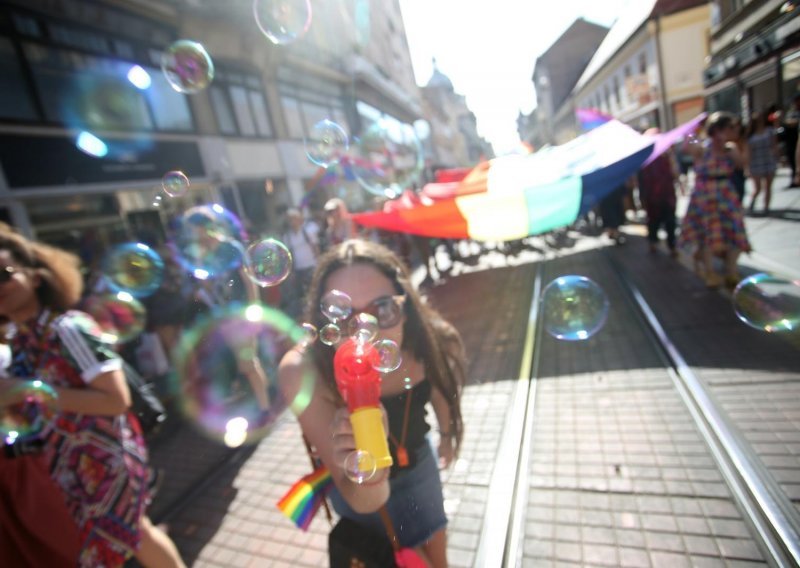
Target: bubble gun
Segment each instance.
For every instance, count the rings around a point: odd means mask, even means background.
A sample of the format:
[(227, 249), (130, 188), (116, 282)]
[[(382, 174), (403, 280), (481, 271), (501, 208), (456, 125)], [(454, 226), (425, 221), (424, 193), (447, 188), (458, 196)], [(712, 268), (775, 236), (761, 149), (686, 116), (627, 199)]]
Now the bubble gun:
[[(381, 375), (373, 366), (379, 362), (379, 353), (371, 343), (357, 341), (350, 337), (338, 348), (334, 357), (334, 371), (337, 387), (348, 407), (357, 449), (370, 455), (374, 461), (376, 470), (391, 467), (393, 462), (388, 446), (387, 437), (383, 424), (380, 406)], [(372, 470), (371, 463), (358, 465), (362, 471)]]

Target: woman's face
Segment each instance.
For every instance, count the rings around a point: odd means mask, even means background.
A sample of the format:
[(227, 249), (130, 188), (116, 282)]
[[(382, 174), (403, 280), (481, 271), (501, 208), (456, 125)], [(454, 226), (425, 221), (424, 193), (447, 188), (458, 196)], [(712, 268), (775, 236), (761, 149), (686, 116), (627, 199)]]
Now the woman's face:
[(38, 276), (31, 275), (30, 269), (20, 266), (7, 250), (0, 250), (0, 315), (7, 316), (13, 318), (14, 314), (30, 306), (31, 302), (36, 300), (36, 290), (40, 281)]
[[(345, 293), (352, 299), (353, 316), (363, 311), (372, 305), (376, 300), (384, 301), (398, 294), (391, 280), (372, 265), (362, 263), (344, 267), (336, 270), (328, 277), (323, 292), (323, 296), (334, 289)], [(379, 330), (377, 339), (389, 339), (402, 346), (403, 335), (402, 331), (405, 320), (405, 314), (400, 303), (402, 315), (394, 326)], [(343, 335), (347, 333), (347, 329), (342, 329)]]

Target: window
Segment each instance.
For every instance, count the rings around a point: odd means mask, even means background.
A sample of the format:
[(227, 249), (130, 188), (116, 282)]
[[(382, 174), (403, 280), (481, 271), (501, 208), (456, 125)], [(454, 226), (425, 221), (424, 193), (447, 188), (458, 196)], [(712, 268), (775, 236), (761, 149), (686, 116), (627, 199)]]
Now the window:
[(219, 87), (212, 84), (209, 90), (210, 97), (212, 105), (217, 121), (220, 133), (230, 135), (236, 134), (237, 130), (232, 110), (224, 91)]
[(27, 120), (36, 120), (37, 114), (27, 87), (21, 75), (19, 63), (13, 46), (8, 39), (0, 37), (0, 118)]
[(647, 57), (646, 53), (641, 53), (639, 57), (639, 71), (642, 75), (646, 74), (647, 70)]
[(286, 118), (288, 133), (291, 138), (304, 138), (312, 127), (321, 120), (327, 119), (335, 122), (341, 126), (345, 131), (349, 130), (345, 115), (341, 89), (339, 85), (317, 78), (301, 76), (286, 68), (279, 70), (279, 87), (284, 114)]
[(213, 108), (221, 134), (254, 137), (273, 137), (273, 132), (265, 99), (262, 91), (260, 78), (256, 75), (228, 68), (218, 66), (214, 81), (209, 91)]
[[(195, 128), (186, 96), (173, 90), (159, 69), (160, 53), (111, 36), (103, 31), (89, 31), (63, 22), (55, 23), (25, 15), (13, 14), (12, 21), (17, 32), (26, 38), (15, 45), (13, 40), (0, 37), (0, 117), (44, 121), (78, 129), (109, 131), (190, 131)], [(30, 85), (23, 79), (20, 52), (30, 70)]]
[(619, 81), (617, 76), (616, 75), (613, 79), (613, 96), (615, 104), (618, 108), (620, 106), (619, 87)]

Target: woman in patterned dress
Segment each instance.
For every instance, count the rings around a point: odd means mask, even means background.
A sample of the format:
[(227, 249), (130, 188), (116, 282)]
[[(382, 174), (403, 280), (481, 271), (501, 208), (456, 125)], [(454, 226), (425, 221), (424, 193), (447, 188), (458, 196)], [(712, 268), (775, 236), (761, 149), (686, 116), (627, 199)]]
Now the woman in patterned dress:
[(764, 213), (768, 215), (770, 206), (772, 185), (777, 167), (777, 160), (778, 154), (776, 133), (774, 128), (767, 124), (766, 116), (762, 113), (756, 112), (751, 115), (751, 120), (747, 136), (747, 154), (746, 159), (749, 176), (754, 180), (755, 190), (749, 208), (750, 213), (754, 211), (756, 200), (763, 190), (764, 196)]
[(743, 221), (742, 208), (733, 183), (733, 170), (742, 164), (742, 159), (732, 140), (735, 133), (735, 116), (726, 112), (714, 112), (706, 122), (707, 144), (690, 144), (686, 150), (693, 156), (696, 175), (694, 191), (691, 196), (689, 205), (681, 226), (680, 245), (685, 248), (693, 248), (705, 264), (705, 281), (709, 288), (719, 287), (724, 280), (713, 269), (713, 256), (723, 256), (725, 263), (725, 284), (735, 286), (739, 281), (737, 263), (739, 253), (751, 251)]
[[(51, 413), (39, 435), (45, 440), (44, 455), (51, 477), (63, 493), (68, 509), (80, 530), (81, 548), (77, 564), (82, 567), (118, 567), (133, 555), (145, 566), (161, 567), (184, 566), (170, 538), (152, 524), (144, 513), (149, 500), (147, 454), (140, 426), (134, 415), (129, 412), (130, 394), (118, 357), (111, 346), (101, 342), (98, 325), (88, 315), (68, 309), (79, 299), (82, 285), (76, 259), (67, 253), (26, 239), (14, 233), (1, 233), (0, 238), (0, 316), (14, 324), (16, 331), (11, 340), (13, 357), (9, 376), (24, 379), (37, 378), (50, 385), (57, 395)], [(0, 383), (0, 404), (7, 406), (23, 403), (23, 396), (13, 386), (13, 379)]]

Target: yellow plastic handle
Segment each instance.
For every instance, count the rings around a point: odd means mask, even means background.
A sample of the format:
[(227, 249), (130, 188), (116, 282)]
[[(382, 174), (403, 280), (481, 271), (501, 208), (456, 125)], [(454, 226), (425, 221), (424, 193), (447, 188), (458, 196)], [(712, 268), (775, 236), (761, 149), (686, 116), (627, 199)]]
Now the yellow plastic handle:
[[(354, 434), (356, 447), (359, 451), (368, 452), (374, 461), (376, 470), (391, 467), (393, 462), (389, 449), (380, 409), (375, 407), (359, 408), (350, 415), (350, 419)], [(363, 471), (372, 470), (372, 463), (368, 460), (363, 460), (358, 467)]]

